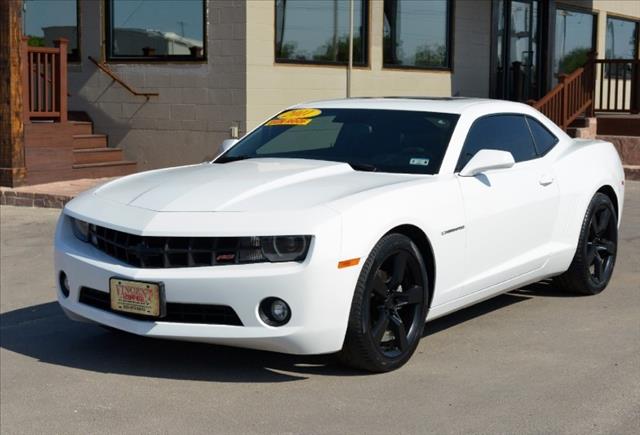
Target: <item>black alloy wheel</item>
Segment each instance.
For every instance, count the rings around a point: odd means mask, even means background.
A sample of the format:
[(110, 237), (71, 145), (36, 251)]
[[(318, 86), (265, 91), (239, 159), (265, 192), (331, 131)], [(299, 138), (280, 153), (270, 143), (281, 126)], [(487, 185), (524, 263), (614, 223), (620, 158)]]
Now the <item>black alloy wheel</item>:
[(380, 352), (391, 359), (400, 355), (409, 348), (409, 342), (415, 334), (421, 334), (423, 323), (420, 318), (423, 312), (424, 296), (424, 285), (418, 261), (412, 256), (410, 252), (402, 249), (398, 249), (388, 255), (374, 274), (374, 279), (370, 286), (369, 329), (372, 339), (377, 345)]
[(423, 333), (425, 322), (428, 297), (428, 283), (425, 265), (417, 246), (407, 237), (400, 234), (390, 234), (381, 239), (372, 251), (363, 267), (354, 296), (345, 343), (340, 356), (343, 362), (352, 366), (374, 372), (386, 372), (402, 366), (413, 354)]
[(601, 203), (594, 211), (590, 221), (587, 242), (586, 263), (589, 269), (589, 273), (592, 281), (597, 286), (601, 285), (608, 282), (612, 274), (615, 262), (617, 238), (617, 231), (616, 220), (614, 215), (606, 203)]
[(568, 270), (560, 276), (556, 277), (555, 282), (561, 290), (586, 295), (596, 295), (605, 289), (611, 278), (614, 269), (617, 252), (618, 228), (616, 211), (610, 198), (602, 193), (596, 193), (589, 204), (582, 226), (577, 248), (572, 262)]

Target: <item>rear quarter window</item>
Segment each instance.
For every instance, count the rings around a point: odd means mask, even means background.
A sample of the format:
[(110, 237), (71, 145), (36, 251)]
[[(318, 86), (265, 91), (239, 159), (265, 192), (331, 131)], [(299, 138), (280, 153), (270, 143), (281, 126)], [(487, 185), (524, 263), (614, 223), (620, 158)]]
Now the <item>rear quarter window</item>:
[(527, 116), (526, 119), (531, 131), (534, 141), (537, 153), (541, 156), (546, 154), (550, 150), (558, 143), (559, 139), (548, 130), (544, 125), (534, 118)]

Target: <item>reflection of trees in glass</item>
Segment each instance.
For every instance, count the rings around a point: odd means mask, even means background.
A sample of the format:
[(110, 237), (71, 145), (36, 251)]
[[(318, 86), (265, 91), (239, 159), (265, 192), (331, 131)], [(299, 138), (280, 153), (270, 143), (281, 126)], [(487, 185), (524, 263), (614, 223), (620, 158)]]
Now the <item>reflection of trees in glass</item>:
[(45, 46), (45, 42), (44, 37), (37, 36), (31, 35), (27, 35), (29, 39), (28, 40), (28, 45), (31, 46), (39, 47), (43, 47)]
[(416, 50), (414, 59), (414, 65), (419, 66), (444, 66), (446, 63), (446, 46), (441, 44), (434, 44), (432, 45), (425, 45), (419, 46)]
[[(313, 56), (313, 61), (348, 62), (349, 46), (349, 36), (342, 36), (335, 41), (332, 37), (324, 44), (317, 49)], [(354, 35), (353, 42), (353, 56), (354, 62), (360, 61), (364, 58), (362, 55), (362, 50), (361, 37)]]
[(447, 52), (446, 45), (442, 44), (425, 44), (417, 47), (413, 55), (413, 61), (409, 60), (409, 64), (404, 62), (405, 54), (402, 48), (402, 40), (398, 40), (396, 45), (393, 42), (390, 34), (383, 35), (383, 47), (384, 59), (394, 65), (399, 65), (425, 67), (444, 67), (447, 63)]
[(590, 49), (582, 47), (583, 48), (577, 48), (571, 51), (561, 58), (559, 64), (559, 73), (563, 73), (568, 74), (585, 65), (587, 61)]
[(280, 50), (279, 56), (280, 58), (289, 59), (293, 59), (295, 58), (295, 54), (297, 47), (297, 43), (295, 42), (289, 41), (291, 42), (286, 42), (281, 45)]

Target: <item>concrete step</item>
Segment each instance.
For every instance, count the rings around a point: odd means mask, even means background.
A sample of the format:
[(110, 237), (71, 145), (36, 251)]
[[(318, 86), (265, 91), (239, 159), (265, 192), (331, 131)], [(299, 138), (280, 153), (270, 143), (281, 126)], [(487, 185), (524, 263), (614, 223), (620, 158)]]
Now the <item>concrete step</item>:
[(596, 137), (597, 123), (596, 118), (589, 118), (583, 117), (575, 120), (567, 129), (567, 134), (572, 137), (577, 138), (592, 139)]
[(100, 148), (107, 147), (108, 142), (107, 140), (107, 136), (103, 134), (82, 134), (78, 135), (73, 135), (73, 149), (92, 148)]
[(73, 150), (74, 161), (74, 165), (79, 164), (112, 162), (123, 161), (123, 151), (119, 148), (82, 148)]
[(73, 167), (74, 178), (96, 178), (122, 176), (134, 173), (136, 170), (137, 164), (133, 161), (121, 160), (112, 162), (90, 163), (74, 164)]
[(623, 164), (628, 165), (640, 165), (640, 137), (636, 136), (624, 136), (600, 135), (596, 138), (613, 143), (621, 157)]

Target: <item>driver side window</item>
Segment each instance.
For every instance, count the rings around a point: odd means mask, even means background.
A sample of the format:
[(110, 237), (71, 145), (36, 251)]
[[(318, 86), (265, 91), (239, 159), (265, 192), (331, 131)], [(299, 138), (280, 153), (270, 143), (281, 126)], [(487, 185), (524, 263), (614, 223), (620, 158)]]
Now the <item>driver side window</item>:
[(537, 156), (532, 137), (523, 115), (513, 114), (491, 115), (476, 120), (469, 131), (456, 167), (456, 172), (460, 171), (477, 152), (483, 149), (491, 149), (511, 152), (516, 163), (536, 158)]

